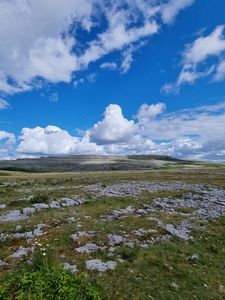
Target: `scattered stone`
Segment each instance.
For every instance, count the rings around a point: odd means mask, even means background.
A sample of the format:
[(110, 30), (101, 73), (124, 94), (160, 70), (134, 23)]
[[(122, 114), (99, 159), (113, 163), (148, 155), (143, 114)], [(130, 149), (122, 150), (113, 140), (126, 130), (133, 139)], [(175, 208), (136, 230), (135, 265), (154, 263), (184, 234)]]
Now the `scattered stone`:
[(49, 205), (44, 203), (36, 203), (32, 205), (34, 208), (38, 210), (45, 209), (49, 208)]
[(124, 238), (122, 236), (109, 234), (108, 237), (109, 241), (109, 245), (111, 246), (118, 245), (124, 242)]
[(75, 265), (71, 265), (67, 263), (64, 263), (64, 265), (63, 269), (66, 270), (70, 271), (70, 272), (74, 273), (78, 272), (77, 266)]
[(171, 282), (171, 287), (175, 289), (179, 289), (181, 287), (174, 282), (172, 284)]
[(0, 209), (5, 209), (6, 207), (6, 205), (4, 204), (0, 204)]
[(123, 259), (119, 258), (117, 259), (119, 263), (122, 263), (127, 262)]
[(117, 264), (115, 261), (102, 262), (100, 259), (92, 259), (94, 260), (90, 260), (86, 261), (86, 268), (89, 270), (96, 270), (100, 272), (104, 272), (108, 270), (114, 270), (116, 268)]
[(27, 217), (20, 212), (20, 210), (14, 210), (6, 212), (6, 214), (4, 214), (4, 215), (0, 217), (0, 223), (6, 222), (10, 222), (22, 220), (26, 219)]
[(46, 228), (48, 226), (45, 224), (39, 224), (35, 227), (37, 228), (33, 231), (33, 237), (38, 237), (43, 235), (44, 233), (42, 229)]
[[(28, 243), (29, 242), (34, 238), (37, 237), (44, 235), (43, 228), (47, 227), (47, 225), (43, 224), (38, 224), (34, 230), (22, 233), (5, 234), (3, 233), (0, 234), (0, 241), (4, 241), (8, 239), (26, 239)], [(16, 231), (20, 231), (22, 228), (22, 226), (17, 226), (16, 229)]]
[(197, 263), (197, 262), (199, 259), (199, 255), (197, 254), (195, 254), (193, 255), (187, 259), (193, 263)]
[(59, 209), (61, 207), (59, 202), (54, 200), (50, 203), (49, 207), (50, 205), (50, 208), (57, 209)]
[(17, 225), (19, 226), (16, 226), (15, 231), (16, 229), (16, 233), (17, 232), (22, 230), (22, 226), (21, 225)]
[(17, 183), (9, 182), (1, 182), (0, 185), (0, 187), (13, 187), (17, 185)]
[(191, 227), (188, 221), (186, 220), (184, 221), (183, 221), (181, 225), (176, 226), (172, 224), (166, 224), (165, 229), (172, 235), (184, 240), (188, 240), (192, 238), (190, 235), (190, 229)]
[(89, 243), (87, 244), (84, 246), (83, 246), (76, 248), (76, 251), (79, 253), (91, 253), (96, 252), (102, 249), (97, 245), (93, 243)]
[(134, 248), (135, 247), (135, 243), (132, 241), (128, 241), (123, 245), (130, 247), (130, 248)]
[(193, 190), (191, 189), (195, 187), (195, 185), (186, 184), (181, 182), (172, 182), (174, 183), (166, 182), (139, 182), (131, 181), (129, 182), (111, 185), (108, 185), (104, 187), (102, 185), (98, 184), (86, 186), (85, 188), (87, 191), (94, 192), (101, 196), (116, 197), (129, 196), (136, 197), (142, 194), (143, 191), (155, 192), (159, 191), (184, 190)]
[(77, 241), (79, 238), (84, 237), (90, 237), (90, 233), (89, 235), (88, 233), (84, 231), (82, 232), (78, 232), (74, 234), (71, 235), (71, 238), (75, 241)]
[(35, 213), (36, 211), (34, 207), (25, 207), (27, 208), (23, 208), (23, 214), (26, 216), (28, 216)]
[(24, 256), (29, 255), (27, 254), (34, 251), (34, 248), (33, 247), (23, 248), (25, 247), (20, 247), (16, 252), (9, 256), (14, 259), (18, 259)]
[(7, 263), (0, 259), (0, 267), (3, 266), (9, 265)]
[(61, 205), (64, 207), (71, 207), (79, 205), (82, 205), (84, 202), (84, 200), (78, 199), (65, 198), (61, 199)]
[(67, 218), (66, 221), (67, 223), (71, 224), (75, 222), (75, 218), (73, 217), (69, 217), (71, 218)]
[(132, 206), (128, 206), (127, 208), (118, 210), (113, 210), (112, 213), (114, 216), (117, 216), (129, 214), (133, 214), (135, 210)]

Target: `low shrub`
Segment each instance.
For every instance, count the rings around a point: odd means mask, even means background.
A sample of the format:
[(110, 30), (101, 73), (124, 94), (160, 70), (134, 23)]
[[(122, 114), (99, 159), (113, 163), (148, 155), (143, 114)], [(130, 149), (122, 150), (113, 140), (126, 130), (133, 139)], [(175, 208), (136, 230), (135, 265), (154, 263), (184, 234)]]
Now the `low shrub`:
[(46, 193), (39, 193), (35, 195), (34, 195), (32, 199), (30, 200), (32, 204), (39, 203), (45, 203), (49, 202), (50, 198), (48, 194)]
[(58, 266), (54, 263), (51, 255), (50, 254), (50, 249), (38, 244), (38, 246), (34, 253), (31, 264), (29, 265), (25, 264), (21, 269), (13, 274), (12, 273), (1, 287), (0, 285), (0, 300), (7, 300), (11, 299), (22, 300), (62, 300), (60, 299), (69, 300), (100, 300), (100, 290), (93, 281), (81, 274), (74, 274), (69, 271), (65, 271), (62, 267)]
[(117, 254), (121, 256), (122, 259), (126, 260), (131, 262), (132, 261), (136, 258), (138, 250), (136, 249), (138, 248), (132, 248), (125, 246), (123, 247), (122, 247), (117, 250)]

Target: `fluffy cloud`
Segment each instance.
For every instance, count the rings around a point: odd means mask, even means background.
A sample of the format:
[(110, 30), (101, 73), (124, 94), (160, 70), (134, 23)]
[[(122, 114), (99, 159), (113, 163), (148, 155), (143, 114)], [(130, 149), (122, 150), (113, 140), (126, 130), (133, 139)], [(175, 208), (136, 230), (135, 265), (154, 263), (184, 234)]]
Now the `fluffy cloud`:
[(123, 143), (129, 141), (132, 137), (135, 131), (134, 121), (130, 121), (124, 118), (120, 106), (111, 104), (106, 109), (104, 115), (104, 119), (95, 124), (89, 131), (91, 141), (92, 141), (98, 144), (104, 144)]
[(160, 103), (156, 104), (151, 104), (153, 105), (144, 104), (140, 107), (137, 114), (137, 118), (139, 122), (140, 123), (144, 123), (142, 122), (148, 121), (156, 117), (156, 116), (161, 114), (166, 108), (165, 104), (163, 103)]
[(92, 10), (92, 4), (87, 0), (78, 1), (68, 0), (63, 1), (57, 0), (49, 0), (31, 1), (25, 0), (21, 1), (17, 0), (2, 0), (0, 3), (0, 16), (1, 20), (0, 37), (0, 89), (8, 93), (13, 93), (23, 91), (32, 88), (32, 80), (37, 76), (43, 77), (43, 79), (55, 82), (60, 81), (69, 81), (71, 73), (76, 67), (76, 60), (71, 50), (75, 42), (73, 37), (68, 37), (67, 33), (70, 28), (70, 25), (74, 22), (79, 25), (90, 28), (91, 24), (90, 18)]
[[(187, 45), (182, 55), (182, 69), (175, 83), (166, 84), (162, 87), (162, 91), (166, 93), (174, 92), (178, 92), (181, 86), (185, 84), (191, 84), (195, 83), (198, 79), (210, 76), (212, 75), (212, 79), (215, 81), (222, 81), (225, 77), (225, 66), (224, 59), (221, 58), (225, 52), (225, 38), (223, 34), (224, 29), (224, 25), (216, 27), (213, 32), (206, 36), (202, 36), (198, 38), (192, 43)], [(211, 56), (217, 59), (217, 63), (209, 63), (205, 68), (205, 64)]]
[(43, 155), (95, 154), (114, 155), (137, 154), (156, 154), (171, 155), (180, 158), (188, 158), (221, 160), (225, 161), (225, 101), (214, 105), (196, 107), (191, 109), (181, 110), (171, 113), (166, 112), (166, 107), (163, 103), (153, 104), (143, 104), (139, 109), (134, 120), (129, 120), (124, 117), (120, 106), (111, 104), (106, 108), (103, 120), (96, 123), (93, 127), (86, 131), (81, 133), (81, 137), (73, 136), (67, 131), (55, 126), (28, 128), (24, 128), (18, 138), (18, 147), (16, 141), (16, 137), (11, 133), (0, 131), (0, 158), (7, 159), (19, 157), (37, 157)]
[(68, 132), (59, 128), (55, 126), (48, 126), (45, 128), (37, 127), (32, 129), (28, 128), (24, 128), (21, 135), (19, 139), (20, 143), (17, 149), (18, 153), (26, 154), (43, 155), (63, 155), (77, 153), (75, 154), (92, 153), (101, 153), (101, 148), (94, 144), (90, 143), (88, 137), (85, 136), (82, 140), (76, 137), (71, 136)]
[(26, 91), (38, 86), (35, 78), (54, 83), (61, 82), (71, 82), (74, 72), (87, 68), (89, 64), (116, 50), (124, 53), (124, 62), (122, 67), (123, 71), (127, 71), (132, 61), (131, 52), (126, 52), (128, 47), (134, 44), (139, 44), (143, 40), (159, 32), (162, 23), (170, 23), (180, 11), (190, 5), (194, 1), (188, 0), (160, 0), (156, 1), (132, 0), (111, 0), (107, 1), (97, 0), (38, 0), (0, 0), (0, 17), (1, 21), (0, 34), (0, 91), (11, 94)]

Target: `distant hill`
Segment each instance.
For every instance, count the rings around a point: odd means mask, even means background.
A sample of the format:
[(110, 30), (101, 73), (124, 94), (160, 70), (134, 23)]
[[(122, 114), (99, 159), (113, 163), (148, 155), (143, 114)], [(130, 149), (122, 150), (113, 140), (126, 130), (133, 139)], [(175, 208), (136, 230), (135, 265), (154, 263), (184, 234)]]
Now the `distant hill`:
[(21, 159), (4, 161), (0, 161), (0, 170), (24, 171), (27, 172), (71, 172), (94, 171), (122, 170), (139, 170), (157, 168), (169, 163), (170, 164), (184, 164), (191, 163), (186, 161), (177, 159), (169, 156), (153, 155), (142, 155), (120, 156), (110, 156), (88, 155), (74, 155), (70, 156), (46, 157), (28, 159)]

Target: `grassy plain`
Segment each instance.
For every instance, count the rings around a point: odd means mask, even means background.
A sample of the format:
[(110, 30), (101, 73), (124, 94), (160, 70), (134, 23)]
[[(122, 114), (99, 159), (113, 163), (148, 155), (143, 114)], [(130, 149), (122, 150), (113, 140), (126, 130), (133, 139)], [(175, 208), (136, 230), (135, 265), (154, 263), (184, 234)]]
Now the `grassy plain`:
[[(0, 171), (0, 204), (6, 204), (6, 207), (0, 210), (0, 215), (15, 209), (21, 210), (25, 207), (31, 206), (35, 199), (42, 197), (42, 201), (48, 203), (52, 200), (67, 197), (77, 197), (88, 200), (84, 205), (59, 209), (41, 210), (25, 220), (10, 222), (0, 223), (0, 233), (15, 233), (15, 226), (22, 225), (21, 232), (26, 232), (34, 229), (36, 225), (43, 223), (48, 225), (43, 236), (35, 239), (32, 243), (37, 242), (43, 245), (49, 244), (56, 265), (62, 265), (66, 262), (72, 265), (76, 264), (79, 270), (86, 278), (94, 279), (101, 290), (101, 299), (172, 299), (225, 299), (225, 218), (214, 220), (192, 232), (194, 239), (186, 241), (175, 238), (168, 242), (156, 244), (146, 249), (139, 246), (131, 248), (122, 244), (118, 246), (112, 256), (108, 257), (107, 238), (109, 234), (122, 235), (127, 234), (131, 236), (133, 231), (142, 228), (155, 230), (159, 230), (155, 221), (144, 216), (139, 218), (130, 215), (123, 219), (116, 218), (106, 221), (101, 216), (110, 215), (112, 210), (118, 210), (131, 206), (135, 208), (139, 208), (152, 202), (157, 197), (180, 197), (184, 191), (176, 191), (144, 192), (138, 197), (116, 197), (96, 196), (86, 190), (84, 186), (95, 184), (106, 185), (133, 181), (176, 182), (195, 183), (225, 188), (225, 167), (210, 165), (187, 168), (173, 165), (167, 168), (138, 171), (117, 171), (70, 173), (30, 173), (7, 171)], [(24, 265), (24, 261), (13, 259), (9, 256), (20, 247), (28, 247), (25, 239), (8, 239), (0, 242), (0, 259), (4, 259), (7, 265), (0, 267), (0, 285), (5, 283), (8, 277)], [(85, 266), (85, 260), (98, 258), (104, 261), (120, 259), (115, 270), (110, 270), (103, 273), (87, 270)], [(80, 254), (74, 249), (89, 242), (95, 243), (105, 250), (89, 254)], [(183, 216), (175, 216), (160, 212), (152, 215), (166, 222), (178, 224), (183, 220)], [(92, 233), (91, 237), (81, 237), (76, 241), (71, 240), (71, 235), (79, 231)], [(198, 261), (192, 261), (188, 259), (197, 253)], [(65, 220), (74, 216), (75, 222), (70, 224)], [(6, 183), (16, 183), (15, 186), (2, 186)], [(145, 235), (143, 239), (152, 237)], [(27, 200), (32, 194), (33, 199)], [(154, 236), (154, 232), (148, 235)]]

